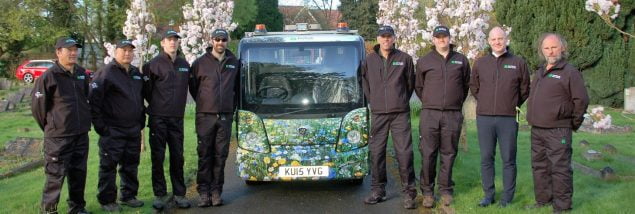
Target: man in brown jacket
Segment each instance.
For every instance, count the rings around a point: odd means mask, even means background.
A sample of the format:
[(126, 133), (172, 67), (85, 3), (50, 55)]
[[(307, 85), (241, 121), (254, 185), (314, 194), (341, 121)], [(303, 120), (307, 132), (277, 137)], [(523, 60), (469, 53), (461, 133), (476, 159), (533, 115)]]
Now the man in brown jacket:
[(444, 206), (451, 205), (454, 184), (452, 180), (452, 168), (457, 153), (459, 138), (463, 120), (462, 107), (468, 93), (469, 88), (470, 68), (468, 59), (463, 55), (453, 50), (453, 45), (450, 44), (450, 30), (444, 26), (437, 26), (434, 30), (432, 40), (434, 44), (433, 50), (418, 60), (416, 67), (416, 78), (415, 91), (422, 102), (422, 110), (420, 116), (420, 140), (419, 147), (422, 158), (422, 165), (420, 182), (423, 195), (423, 207), (430, 208), (434, 206), (434, 181), (436, 176), (437, 154), (441, 153), (440, 163), (441, 167), (438, 178), (439, 188)]
[(412, 57), (394, 47), (395, 39), (394, 30), (389, 26), (380, 26), (377, 38), (379, 44), (374, 47), (374, 52), (368, 54), (365, 61), (362, 65), (362, 84), (365, 95), (369, 102), (371, 113), (371, 130), (369, 144), (371, 164), (371, 195), (363, 201), (367, 204), (375, 204), (386, 200), (385, 187), (387, 182), (386, 169), (386, 144), (389, 131), (392, 132), (394, 146), (398, 163), (404, 197), (403, 206), (407, 209), (416, 209), (415, 200), (417, 194), (415, 186), (415, 178), (413, 164), (413, 157), (411, 133), (409, 100), (412, 94), (414, 86), (414, 69)]
[(572, 131), (576, 131), (582, 124), (584, 114), (588, 106), (589, 100), (581, 72), (566, 61), (567, 51), (567, 43), (559, 34), (547, 33), (542, 36), (539, 41), (539, 54), (544, 58), (545, 64), (537, 70), (531, 86), (531, 90), (528, 101), (527, 120), (532, 127), (531, 132), (532, 168), (534, 180), (534, 188), (536, 204), (528, 206), (528, 208), (541, 207), (552, 204), (554, 213), (571, 210), (573, 187), (573, 172), (571, 167), (572, 147)]
[(485, 196), (479, 203), (482, 208), (494, 204), (495, 192), (494, 179), (495, 175), (494, 162), (496, 145), (498, 140), (503, 166), (503, 195), (500, 202), (500, 207), (505, 207), (512, 201), (515, 192), (516, 176), (516, 148), (518, 129), (518, 124), (516, 120), (516, 108), (520, 107), (528, 97), (530, 79), (527, 65), (523, 59), (510, 53), (507, 48), (507, 34), (499, 27), (495, 27), (489, 33), (488, 42), (491, 49), (490, 54), (483, 56), (475, 62), (471, 72), (470, 85), (471, 91), (477, 101), (477, 127), (481, 158), (481, 167), (482, 185)]

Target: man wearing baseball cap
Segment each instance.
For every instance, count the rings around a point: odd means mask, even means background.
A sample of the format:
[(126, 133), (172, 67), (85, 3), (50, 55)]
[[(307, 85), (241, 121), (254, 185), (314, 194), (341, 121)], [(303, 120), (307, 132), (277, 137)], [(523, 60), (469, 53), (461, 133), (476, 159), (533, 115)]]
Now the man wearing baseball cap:
[(440, 168), (438, 178), (439, 190), (443, 205), (449, 206), (453, 199), (453, 191), (452, 170), (458, 149), (458, 143), (463, 121), (462, 109), (463, 103), (468, 95), (470, 74), (470, 66), (467, 57), (453, 50), (454, 46), (450, 44), (450, 30), (444, 26), (438, 26), (434, 28), (432, 41), (434, 45), (432, 50), (426, 55), (418, 59), (416, 69), (416, 78), (415, 91), (422, 103), (422, 110), (420, 114), (420, 142), (419, 147), (422, 158), (422, 166), (420, 179), (423, 196), (423, 207), (430, 208), (434, 206), (434, 190), (436, 174), (437, 157), (440, 152)]
[(100, 136), (99, 141), (100, 153), (98, 192), (97, 198), (104, 211), (111, 212), (121, 211), (121, 207), (116, 203), (117, 195), (116, 177), (118, 166), (121, 185), (120, 202), (130, 207), (141, 207), (144, 203), (136, 198), (139, 185), (137, 177), (141, 146), (141, 132), (145, 123), (144, 103), (142, 93), (143, 82), (146, 78), (139, 72), (138, 68), (132, 65), (135, 47), (131, 40), (121, 40), (116, 45), (114, 60), (99, 70), (90, 86), (90, 102), (94, 129)]
[(164, 209), (170, 198), (167, 194), (163, 163), (165, 158), (166, 143), (169, 149), (170, 156), (170, 175), (174, 201), (179, 208), (190, 208), (190, 202), (185, 198), (186, 188), (184, 180), (183, 167), (184, 163), (183, 154), (183, 118), (186, 104), (188, 83), (190, 66), (188, 62), (177, 54), (181, 38), (175, 30), (166, 30), (161, 41), (163, 51), (143, 66), (143, 73), (148, 79), (144, 85), (144, 96), (148, 104), (148, 109), (150, 134), (149, 138), (151, 151), (152, 169), (152, 184), (155, 197), (153, 207), (157, 209)]
[(88, 213), (85, 209), (84, 191), (86, 178), (89, 141), (88, 133), (90, 129), (91, 117), (88, 102), (88, 91), (89, 79), (85, 69), (77, 64), (78, 48), (82, 47), (74, 38), (63, 37), (57, 40), (55, 46), (57, 58), (53, 67), (49, 68), (44, 74), (35, 81), (32, 97), (32, 114), (39, 126), (44, 132), (44, 155), (46, 180), (42, 194), (41, 209), (43, 213), (57, 213), (57, 208), (64, 179), (68, 178), (68, 213)]
[(189, 90), (196, 103), (196, 131), (198, 139), (197, 153), (199, 157), (197, 179), (197, 190), (200, 197), (198, 206), (203, 207), (222, 205), (221, 195), (224, 182), (224, 169), (229, 150), (231, 131), (232, 118), (238, 102), (240, 62), (236, 57), (227, 47), (229, 40), (229, 33), (223, 29), (216, 29), (212, 34), (211, 47), (207, 48), (207, 52), (193, 62), (190, 75)]
[(371, 112), (371, 129), (369, 143), (371, 167), (371, 193), (363, 202), (367, 204), (375, 204), (386, 200), (385, 186), (387, 182), (386, 169), (386, 149), (388, 134), (392, 132), (393, 142), (399, 167), (402, 188), (404, 209), (416, 209), (415, 199), (417, 194), (414, 174), (409, 101), (414, 88), (414, 67), (412, 57), (394, 47), (395, 35), (393, 28), (389, 26), (379, 26), (377, 40), (379, 44), (374, 46), (374, 52), (368, 54), (362, 65), (362, 84), (365, 96), (368, 100)]

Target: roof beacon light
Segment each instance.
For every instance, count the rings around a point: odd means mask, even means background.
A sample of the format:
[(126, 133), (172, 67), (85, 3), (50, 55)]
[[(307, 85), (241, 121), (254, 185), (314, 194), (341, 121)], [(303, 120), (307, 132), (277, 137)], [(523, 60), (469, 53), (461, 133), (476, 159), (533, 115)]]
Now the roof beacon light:
[(255, 28), (254, 32), (257, 33), (263, 33), (261, 34), (267, 33), (266, 27), (265, 24), (257, 24), (255, 27)]
[(349, 30), (348, 24), (345, 22), (339, 22), (337, 25), (337, 30), (335, 31), (340, 32), (348, 32)]

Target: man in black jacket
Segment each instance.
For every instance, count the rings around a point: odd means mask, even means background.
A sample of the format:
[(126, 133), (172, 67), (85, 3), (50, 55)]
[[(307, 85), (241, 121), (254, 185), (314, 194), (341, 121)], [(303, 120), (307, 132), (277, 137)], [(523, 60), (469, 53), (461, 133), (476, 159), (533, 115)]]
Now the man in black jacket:
[(189, 201), (185, 198), (186, 188), (184, 181), (183, 168), (184, 163), (183, 154), (183, 118), (186, 104), (189, 73), (189, 63), (181, 57), (177, 56), (177, 52), (181, 38), (175, 30), (167, 30), (163, 36), (161, 43), (163, 52), (143, 66), (143, 73), (148, 79), (144, 85), (144, 96), (148, 104), (151, 156), (152, 162), (152, 184), (155, 197), (153, 207), (157, 209), (164, 209), (168, 200), (163, 165), (165, 155), (166, 143), (169, 148), (170, 158), (170, 175), (175, 204), (182, 209), (190, 206)]
[(422, 157), (422, 165), (420, 182), (423, 195), (423, 206), (429, 208), (434, 206), (434, 191), (436, 172), (437, 156), (440, 152), (440, 166), (438, 182), (443, 205), (449, 206), (453, 198), (453, 192), (452, 169), (458, 150), (459, 137), (463, 121), (462, 106), (467, 96), (470, 71), (469, 61), (465, 56), (453, 50), (453, 45), (450, 44), (450, 30), (444, 26), (437, 26), (434, 30), (432, 40), (434, 44), (433, 50), (417, 61), (415, 91), (422, 102), (422, 110), (420, 114), (420, 140), (419, 147)]
[(196, 103), (196, 131), (198, 138), (197, 152), (199, 157), (197, 179), (197, 190), (200, 196), (198, 206), (203, 207), (222, 205), (221, 193), (224, 182), (224, 169), (229, 150), (232, 119), (237, 103), (240, 65), (239, 61), (227, 47), (229, 40), (229, 35), (225, 29), (216, 29), (212, 34), (212, 47), (208, 48), (206, 53), (193, 62), (190, 75), (190, 92)]
[(503, 165), (503, 193), (500, 203), (500, 207), (506, 207), (512, 200), (514, 196), (516, 183), (516, 148), (518, 129), (516, 118), (517, 109), (522, 105), (529, 95), (529, 73), (527, 65), (523, 59), (510, 53), (507, 49), (507, 34), (499, 27), (495, 27), (489, 33), (488, 42), (491, 48), (490, 54), (484, 56), (475, 61), (470, 80), (471, 91), (477, 101), (477, 122), (478, 138), (481, 156), (481, 173), (482, 185), (485, 195), (478, 205), (485, 208), (495, 202), (494, 170), (494, 160), (497, 142), (498, 142)]
[(414, 173), (409, 101), (414, 88), (414, 67), (412, 57), (394, 47), (395, 39), (394, 30), (389, 26), (380, 26), (377, 38), (379, 44), (374, 47), (374, 52), (369, 54), (362, 66), (362, 85), (370, 106), (372, 123), (369, 144), (371, 164), (371, 195), (363, 201), (367, 204), (375, 204), (386, 200), (385, 186), (387, 182), (386, 169), (386, 145), (389, 131), (392, 132), (393, 141), (399, 168), (404, 197), (403, 206), (408, 209), (416, 208), (415, 199), (417, 194)]
[(133, 59), (135, 46), (128, 39), (117, 42), (114, 60), (99, 70), (90, 86), (90, 102), (92, 114), (92, 120), (94, 128), (100, 136), (99, 142), (100, 152), (99, 180), (98, 187), (99, 192), (97, 197), (104, 210), (110, 212), (122, 210), (117, 203), (116, 171), (118, 166), (122, 185), (120, 200), (122, 204), (132, 207), (143, 207), (143, 202), (136, 199), (139, 184), (137, 176), (141, 148), (140, 135), (145, 123), (144, 103), (142, 93), (144, 77), (135, 66), (130, 64)]
[(54, 66), (50, 68), (40, 77), (35, 82), (32, 97), (32, 112), (33, 116), (44, 133), (44, 148), (46, 180), (42, 196), (41, 207), (43, 213), (57, 213), (57, 205), (59, 201), (61, 188), (66, 176), (68, 180), (69, 197), (67, 201), (69, 205), (69, 213), (88, 213), (85, 209), (84, 193), (87, 169), (87, 162), (89, 143), (88, 132), (90, 128), (91, 117), (88, 101), (88, 89), (89, 77), (84, 69), (77, 64), (78, 48), (82, 48), (73, 38), (59, 38), (55, 44), (57, 59)]

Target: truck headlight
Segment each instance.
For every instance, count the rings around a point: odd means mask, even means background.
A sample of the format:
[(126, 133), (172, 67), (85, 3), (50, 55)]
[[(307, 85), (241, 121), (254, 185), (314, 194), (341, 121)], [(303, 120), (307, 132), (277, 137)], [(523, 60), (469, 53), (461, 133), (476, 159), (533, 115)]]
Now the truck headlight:
[(256, 115), (255, 113), (242, 110), (238, 112), (238, 120), (236, 124), (237, 128), (238, 136), (238, 146), (242, 149), (254, 152), (263, 153), (270, 153), (270, 148), (267, 136), (266, 135), (264, 124), (261, 118)]
[(359, 143), (361, 139), (361, 135), (359, 131), (355, 130), (351, 130), (353, 131), (349, 131), (347, 135), (348, 141), (349, 143), (353, 143), (355, 144)]
[(337, 147), (336, 148), (337, 152), (345, 152), (353, 150), (367, 145), (368, 139), (368, 127), (369, 127), (367, 114), (368, 114), (367, 108), (359, 108), (350, 112), (346, 115), (342, 121), (340, 129), (340, 139), (338, 139)]

